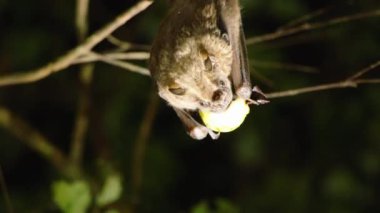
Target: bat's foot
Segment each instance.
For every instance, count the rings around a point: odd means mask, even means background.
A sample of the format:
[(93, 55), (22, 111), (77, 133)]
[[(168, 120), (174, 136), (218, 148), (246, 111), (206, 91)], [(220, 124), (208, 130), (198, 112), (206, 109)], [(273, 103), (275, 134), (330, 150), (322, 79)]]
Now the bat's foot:
[(197, 125), (199, 126), (196, 126), (190, 130), (189, 129), (188, 133), (193, 139), (198, 140), (202, 140), (208, 136), (206, 135), (210, 135), (210, 137), (214, 140), (218, 139), (220, 135), (220, 133), (216, 133), (211, 130), (208, 128), (202, 125)]
[(248, 98), (250, 104), (260, 105), (269, 103), (270, 102), (266, 97), (265, 95), (258, 86), (254, 86), (252, 90), (252, 96), (249, 100)]
[(207, 138), (208, 132), (208, 128), (205, 127), (200, 125), (201, 126), (196, 126), (193, 128), (189, 130), (188, 129), (188, 133), (193, 139), (198, 140), (203, 140), (206, 136)]

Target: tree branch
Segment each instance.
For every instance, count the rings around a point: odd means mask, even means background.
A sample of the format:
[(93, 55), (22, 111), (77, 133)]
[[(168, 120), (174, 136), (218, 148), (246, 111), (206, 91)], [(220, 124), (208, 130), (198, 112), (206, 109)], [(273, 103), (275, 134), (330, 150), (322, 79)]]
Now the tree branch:
[[(80, 87), (78, 93), (79, 98), (73, 132), (72, 137), (70, 153), (69, 157), (74, 170), (77, 174), (81, 174), (81, 165), (84, 145), (88, 128), (89, 118), (89, 110), (91, 101), (90, 96), (90, 92), (92, 83), (94, 64), (83, 64), (80, 68), (79, 79), (80, 83)], [(88, 17), (87, 17), (89, 6), (89, 0), (77, 0), (76, 27), (77, 27), (78, 39), (79, 43), (83, 42), (87, 35), (88, 27)]]
[(77, 64), (86, 63), (92, 62), (101, 61), (100, 56), (110, 59), (115, 60), (145, 60), (149, 59), (149, 53), (147, 52), (129, 52), (123, 53), (115, 52), (111, 52), (109, 53), (103, 53), (91, 54), (87, 54), (79, 58), (73, 62), (73, 64)]
[(274, 32), (262, 35), (249, 38), (246, 40), (246, 44), (249, 45), (253, 45), (255, 44), (273, 40), (292, 35), (303, 32), (319, 29), (329, 27), (334, 25), (341, 24), (353, 21), (371, 17), (375, 17), (380, 16), (380, 10), (375, 10), (373, 11), (360, 13), (352, 15), (344, 16), (329, 20), (325, 22), (310, 23), (306, 23), (289, 28), (281, 29), (281, 28), (278, 30)]
[(11, 200), (9, 192), (7, 186), (5, 178), (1, 164), (0, 165), (0, 188), (3, 195), (6, 208), (6, 211), (9, 213), (13, 213), (14, 211), (14, 209)]
[(66, 168), (68, 162), (63, 153), (48, 140), (45, 136), (35, 129), (25, 121), (17, 116), (12, 112), (6, 108), (0, 105), (0, 125), (2, 126), (22, 141), (26, 143), (30, 148), (38, 153), (46, 159), (55, 166), (58, 170), (64, 174), (68, 175), (68, 171)]
[(93, 34), (89, 37), (80, 45), (70, 51), (66, 54), (52, 62), (42, 67), (37, 69), (24, 72), (19, 72), (18, 74), (14, 74), (7, 76), (0, 77), (0, 86), (4, 86), (29, 83), (37, 81), (47, 77), (53, 73), (60, 71), (70, 66), (78, 57), (82, 56), (92, 50), (92, 48), (109, 36), (112, 33), (126, 22), (139, 13), (144, 10), (154, 2), (147, 0), (140, 1), (134, 6), (130, 8), (118, 16), (111, 22), (104, 27)]
[(319, 91), (334, 89), (338, 89), (352, 87), (356, 87), (361, 84), (378, 84), (380, 83), (380, 79), (360, 79), (363, 75), (380, 67), (380, 60), (360, 70), (353, 75), (344, 80), (332, 83), (317, 85), (318, 86), (313, 86), (295, 89), (288, 90), (279, 92), (268, 93), (267, 92), (266, 97), (270, 99), (286, 97), (299, 95), (301, 94)]
[(102, 55), (95, 53), (91, 53), (91, 56), (97, 58), (97, 60), (106, 63), (134, 72), (138, 73), (143, 75), (150, 76), (150, 73), (148, 69), (131, 63), (110, 58), (104, 55)]
[(314, 67), (297, 64), (287, 63), (275, 62), (269, 61), (271, 62), (266, 61), (252, 60), (249, 61), (253, 63), (251, 63), (253, 67), (260, 68), (273, 69), (277, 69), (293, 71), (307, 73), (313, 73), (311, 74), (319, 73), (319, 71), (318, 69)]
[(148, 103), (146, 111), (141, 123), (137, 138), (134, 144), (134, 147), (132, 163), (132, 191), (131, 195), (132, 207), (132, 212), (135, 212), (139, 204), (140, 192), (141, 187), (142, 183), (143, 171), (143, 164), (145, 157), (146, 148), (148, 140), (149, 135), (150, 135), (154, 119), (155, 118), (159, 102), (156, 92), (152, 92), (149, 103)]

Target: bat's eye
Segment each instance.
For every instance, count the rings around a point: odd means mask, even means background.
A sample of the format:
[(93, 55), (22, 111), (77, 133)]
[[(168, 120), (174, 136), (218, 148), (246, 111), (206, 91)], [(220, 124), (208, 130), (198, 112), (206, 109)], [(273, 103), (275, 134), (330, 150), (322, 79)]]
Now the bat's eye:
[(181, 96), (185, 94), (186, 93), (186, 89), (179, 87), (175, 88), (169, 88), (169, 91), (175, 95)]
[(226, 85), (226, 82), (223, 80), (218, 80), (217, 84), (218, 82), (218, 86), (223, 87), (227, 86)]
[(204, 63), (206, 70), (211, 71), (213, 70), (214, 65), (215, 61), (214, 63), (214, 58), (211, 56), (210, 56), (206, 58), (204, 62)]

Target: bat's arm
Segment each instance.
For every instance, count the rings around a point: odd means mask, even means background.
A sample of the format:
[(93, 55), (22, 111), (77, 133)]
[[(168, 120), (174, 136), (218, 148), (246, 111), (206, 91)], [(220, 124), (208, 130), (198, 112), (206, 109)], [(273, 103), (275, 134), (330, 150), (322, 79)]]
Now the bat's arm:
[(252, 87), (250, 79), (250, 74), (248, 60), (247, 52), (244, 33), (242, 28), (240, 25), (239, 29), (238, 40), (235, 44), (237, 45), (237, 47), (233, 47), (235, 51), (234, 50), (234, 55), (235, 61), (232, 62), (237, 64), (233, 64), (232, 69), (232, 74), (231, 74), (234, 87), (236, 95), (239, 97), (247, 100), (251, 97), (252, 89)]

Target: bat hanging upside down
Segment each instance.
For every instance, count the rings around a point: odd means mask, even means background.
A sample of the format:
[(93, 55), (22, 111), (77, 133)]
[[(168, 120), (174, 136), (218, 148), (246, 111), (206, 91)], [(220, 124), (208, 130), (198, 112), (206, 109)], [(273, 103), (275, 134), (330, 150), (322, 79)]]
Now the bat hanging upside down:
[(252, 88), (250, 80), (250, 73), (248, 67), (248, 61), (244, 35), (241, 22), (239, 0), (172, 0), (169, 13), (162, 23), (151, 50), (150, 67), (151, 74), (157, 85), (159, 95), (171, 105), (185, 126), (189, 135), (193, 138), (199, 140), (205, 138), (208, 134), (215, 140), (219, 135), (208, 127), (201, 124), (193, 118), (192, 113), (197, 111), (201, 112), (219, 113), (223, 114), (231, 109), (235, 100), (244, 100), (243, 105), (247, 103), (263, 104), (268, 102), (263, 93), (256, 87)]

